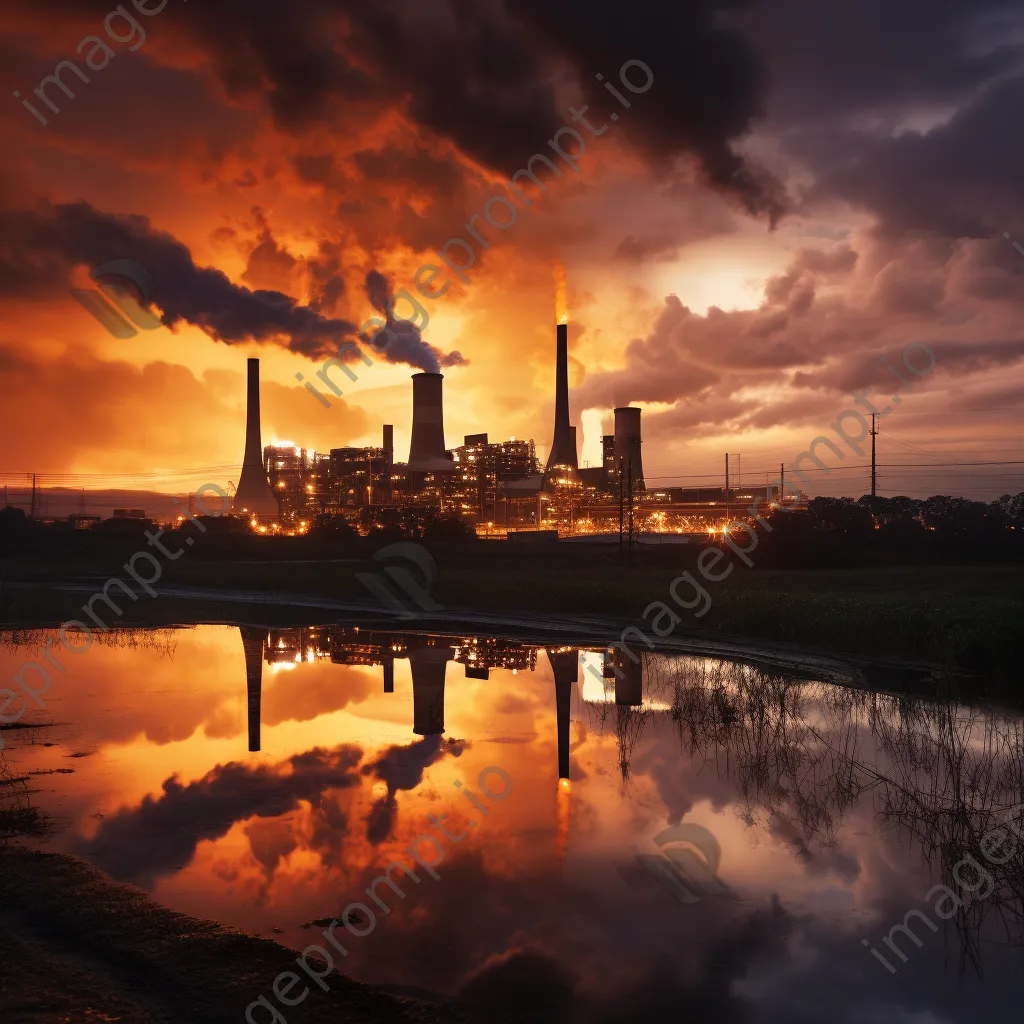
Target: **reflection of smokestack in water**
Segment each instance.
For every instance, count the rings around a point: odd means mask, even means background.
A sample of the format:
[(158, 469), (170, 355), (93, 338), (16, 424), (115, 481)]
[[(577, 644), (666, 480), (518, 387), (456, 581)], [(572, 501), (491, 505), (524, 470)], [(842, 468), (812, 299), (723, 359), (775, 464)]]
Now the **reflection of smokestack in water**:
[(546, 466), (545, 475), (549, 475), (554, 466), (564, 465), (578, 468), (577, 456), (574, 432), (571, 427), (569, 417), (567, 337), (567, 324), (559, 323), (556, 329), (556, 369), (555, 416), (553, 440)]
[(567, 651), (546, 651), (553, 672), (555, 687), (558, 750), (558, 774), (560, 779), (568, 779), (570, 775), (570, 706), (573, 685), (578, 681), (578, 650), (574, 649)]
[(624, 483), (629, 479), (626, 474), (630, 472), (634, 491), (644, 491), (645, 487), (641, 458), (641, 409), (633, 407), (621, 407), (614, 410), (614, 446), (615, 468), (617, 472), (621, 470)]
[(240, 626), (246, 670), (249, 752), (256, 752), (261, 750), (261, 691), (264, 650), (266, 631), (262, 628), (247, 626)]
[(613, 663), (618, 671), (615, 674), (615, 704), (622, 706), (641, 706), (643, 701), (642, 692), (642, 665), (639, 659), (635, 661), (627, 654), (619, 649), (615, 649), (612, 653)]
[(237, 514), (247, 513), (253, 515), (276, 518), (279, 514), (279, 507), (271, 489), (264, 466), (261, 437), (259, 378), (259, 359), (250, 357), (247, 361), (247, 407), (245, 448), (242, 468), (235, 496), (232, 503), (232, 511)]
[(385, 693), (394, 693), (394, 659), (390, 657), (385, 657), (383, 663), (383, 689)]
[(444, 699), (446, 665), (454, 656), (454, 650), (450, 647), (411, 648), (409, 655), (413, 689), (414, 719), (413, 732), (418, 735), (438, 735), (444, 732)]
[(443, 426), (442, 373), (423, 373), (413, 374), (413, 413), (410, 454), (408, 465), (410, 470), (428, 472), (454, 469), (453, 461), (446, 455)]

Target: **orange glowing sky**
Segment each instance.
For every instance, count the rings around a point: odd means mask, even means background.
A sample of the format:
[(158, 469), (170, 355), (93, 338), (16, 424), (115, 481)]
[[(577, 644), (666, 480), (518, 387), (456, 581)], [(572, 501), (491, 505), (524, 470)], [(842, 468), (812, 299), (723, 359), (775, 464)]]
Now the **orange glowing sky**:
[[(993, 495), (1020, 490), (1024, 260), (1001, 235), (1024, 226), (1009, 137), (997, 118), (1024, 88), (1006, 69), (1013, 33), (996, 33), (980, 10), (971, 37), (989, 57), (973, 62), (933, 26), (878, 58), (898, 69), (924, 47), (917, 84), (853, 60), (860, 37), (886, 28), (862, 24), (851, 0), (802, 38), (783, 29), (801, 4), (757, 3), (731, 27), (716, 26), (710, 0), (678, 10), (663, 0), (645, 0), (614, 42), (597, 29), (562, 31), (568, 13), (531, 0), (495, 0), (472, 13), (432, 0), (433, 21), (405, 0), (370, 10), (327, 0), (219, 4), (216, 12), (175, 0), (135, 20), (147, 35), (134, 51), (117, 41), (105, 65), (43, 125), (19, 102), (88, 36), (103, 32), (104, 2), (14, 0), (0, 16), (6, 56), (0, 70), (10, 100), (0, 111), (8, 152), (0, 178), (0, 359), (6, 483), (37, 471), (43, 484), (182, 489), (207, 479), (235, 482), (243, 446), (244, 359), (262, 358), (263, 443), (286, 439), (311, 449), (378, 443), (382, 423), (393, 423), (399, 453), (409, 444), (412, 365), (377, 360), (326, 409), (295, 378), (315, 379), (326, 349), (231, 311), (237, 296), (274, 292), (313, 317), (360, 324), (376, 313), (365, 284), (372, 270), (404, 289), (450, 239), (482, 232), (464, 282), (445, 269), (445, 294), (421, 301), (430, 318), (422, 339), (439, 354), (460, 353), (465, 362), (444, 368), (446, 443), (476, 432), (536, 439), (541, 457), (550, 443), (555, 319), (569, 314), (571, 406), (585, 461), (596, 463), (614, 405), (642, 406), (648, 481), (718, 485), (724, 452), (743, 453), (744, 481), (759, 484), (826, 430), (859, 388), (876, 388), (884, 407), (899, 386), (879, 364), (918, 342), (934, 350), (937, 366), (881, 425), (882, 493)], [(69, 295), (98, 260), (133, 257), (111, 223), (138, 216), (132, 231), (185, 246), (193, 266), (221, 271), (232, 291), (215, 293), (153, 265), (158, 308), (174, 325), (116, 340)], [(528, 161), (586, 100), (595, 126), (574, 172), (564, 163), (542, 194), (530, 184), (507, 230), (483, 220), (484, 204)], [(654, 81), (625, 108), (593, 79), (642, 58)], [(825, 489), (859, 495), (867, 485), (862, 458), (850, 456)], [(56, 230), (63, 204), (87, 203), (88, 217)], [(681, 41), (721, 58), (721, 63), (680, 59)], [(948, 462), (998, 462), (998, 466), (949, 468)]]

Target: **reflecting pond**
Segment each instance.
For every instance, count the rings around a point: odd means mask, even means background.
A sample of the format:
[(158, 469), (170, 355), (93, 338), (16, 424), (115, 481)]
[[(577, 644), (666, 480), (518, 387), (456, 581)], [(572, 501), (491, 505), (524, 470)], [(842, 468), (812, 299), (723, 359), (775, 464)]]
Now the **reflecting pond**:
[[(1024, 823), (1017, 818), (1024, 782), (1022, 717), (1011, 711), (858, 690), (719, 659), (572, 647), (544, 648), (496, 637), (370, 631), (352, 626), (289, 628), (201, 626), (176, 629), (114, 631), (55, 674), (44, 703), (2, 736), (0, 808), (26, 821), (49, 821), (52, 833), (21, 840), (79, 856), (176, 910), (275, 938), (298, 950), (319, 942), (335, 918), (344, 972), (367, 982), (482, 1001), (525, 999), (534, 1019), (643, 1019), (907, 1022), (976, 1021), (986, 1013), (1017, 1012), (1021, 993)], [(55, 634), (24, 631), (2, 635), (0, 671), (7, 680)]]

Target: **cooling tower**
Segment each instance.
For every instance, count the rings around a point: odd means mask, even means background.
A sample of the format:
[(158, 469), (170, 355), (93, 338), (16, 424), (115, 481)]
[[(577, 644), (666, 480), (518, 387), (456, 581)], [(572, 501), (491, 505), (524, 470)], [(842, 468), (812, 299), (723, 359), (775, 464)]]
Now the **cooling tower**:
[(631, 475), (633, 491), (644, 491), (645, 487), (641, 456), (641, 409), (633, 407), (622, 407), (614, 409), (614, 463), (616, 471), (621, 470), (624, 485), (628, 479), (627, 473)]
[(409, 655), (413, 689), (414, 721), (413, 732), (418, 735), (438, 735), (444, 732), (444, 699), (446, 665), (454, 656), (454, 650), (450, 647), (411, 648)]
[(567, 324), (558, 324), (556, 336), (556, 371), (555, 416), (553, 439), (545, 471), (546, 478), (555, 466), (569, 466), (574, 469), (578, 468), (577, 455), (574, 432), (570, 424), (569, 414), (568, 383)]
[(279, 505), (271, 489), (264, 466), (261, 438), (259, 382), (259, 359), (250, 357), (247, 361), (247, 407), (245, 448), (242, 468), (235, 496), (232, 502), (232, 513), (237, 514), (246, 514), (275, 519), (279, 514)]
[(453, 461), (446, 454), (444, 441), (443, 422), (442, 374), (421, 372), (413, 375), (413, 415), (410, 454), (408, 464), (408, 470), (423, 472), (450, 471), (454, 469)]

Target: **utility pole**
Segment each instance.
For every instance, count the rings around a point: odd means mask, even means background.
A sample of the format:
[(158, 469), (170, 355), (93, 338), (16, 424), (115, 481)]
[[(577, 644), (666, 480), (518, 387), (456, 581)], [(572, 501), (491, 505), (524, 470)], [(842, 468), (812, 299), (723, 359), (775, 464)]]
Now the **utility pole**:
[(871, 494), (872, 498), (876, 497), (877, 474), (876, 453), (876, 437), (878, 433), (877, 424), (877, 415), (872, 413), (871, 444)]
[(726, 509), (726, 517), (727, 525), (731, 520), (730, 496), (729, 477), (729, 454), (726, 452), (725, 459), (725, 487)]
[(39, 499), (37, 487), (37, 476), (34, 472), (32, 475), (32, 487), (30, 503), (30, 519), (34, 520), (38, 517), (39, 509)]
[(779, 500), (780, 504), (784, 501), (785, 491), (784, 463), (780, 463), (780, 489)]
[(633, 460), (631, 457), (626, 464), (628, 468), (629, 476), (629, 542), (626, 549), (627, 555), (631, 558), (633, 554)]

